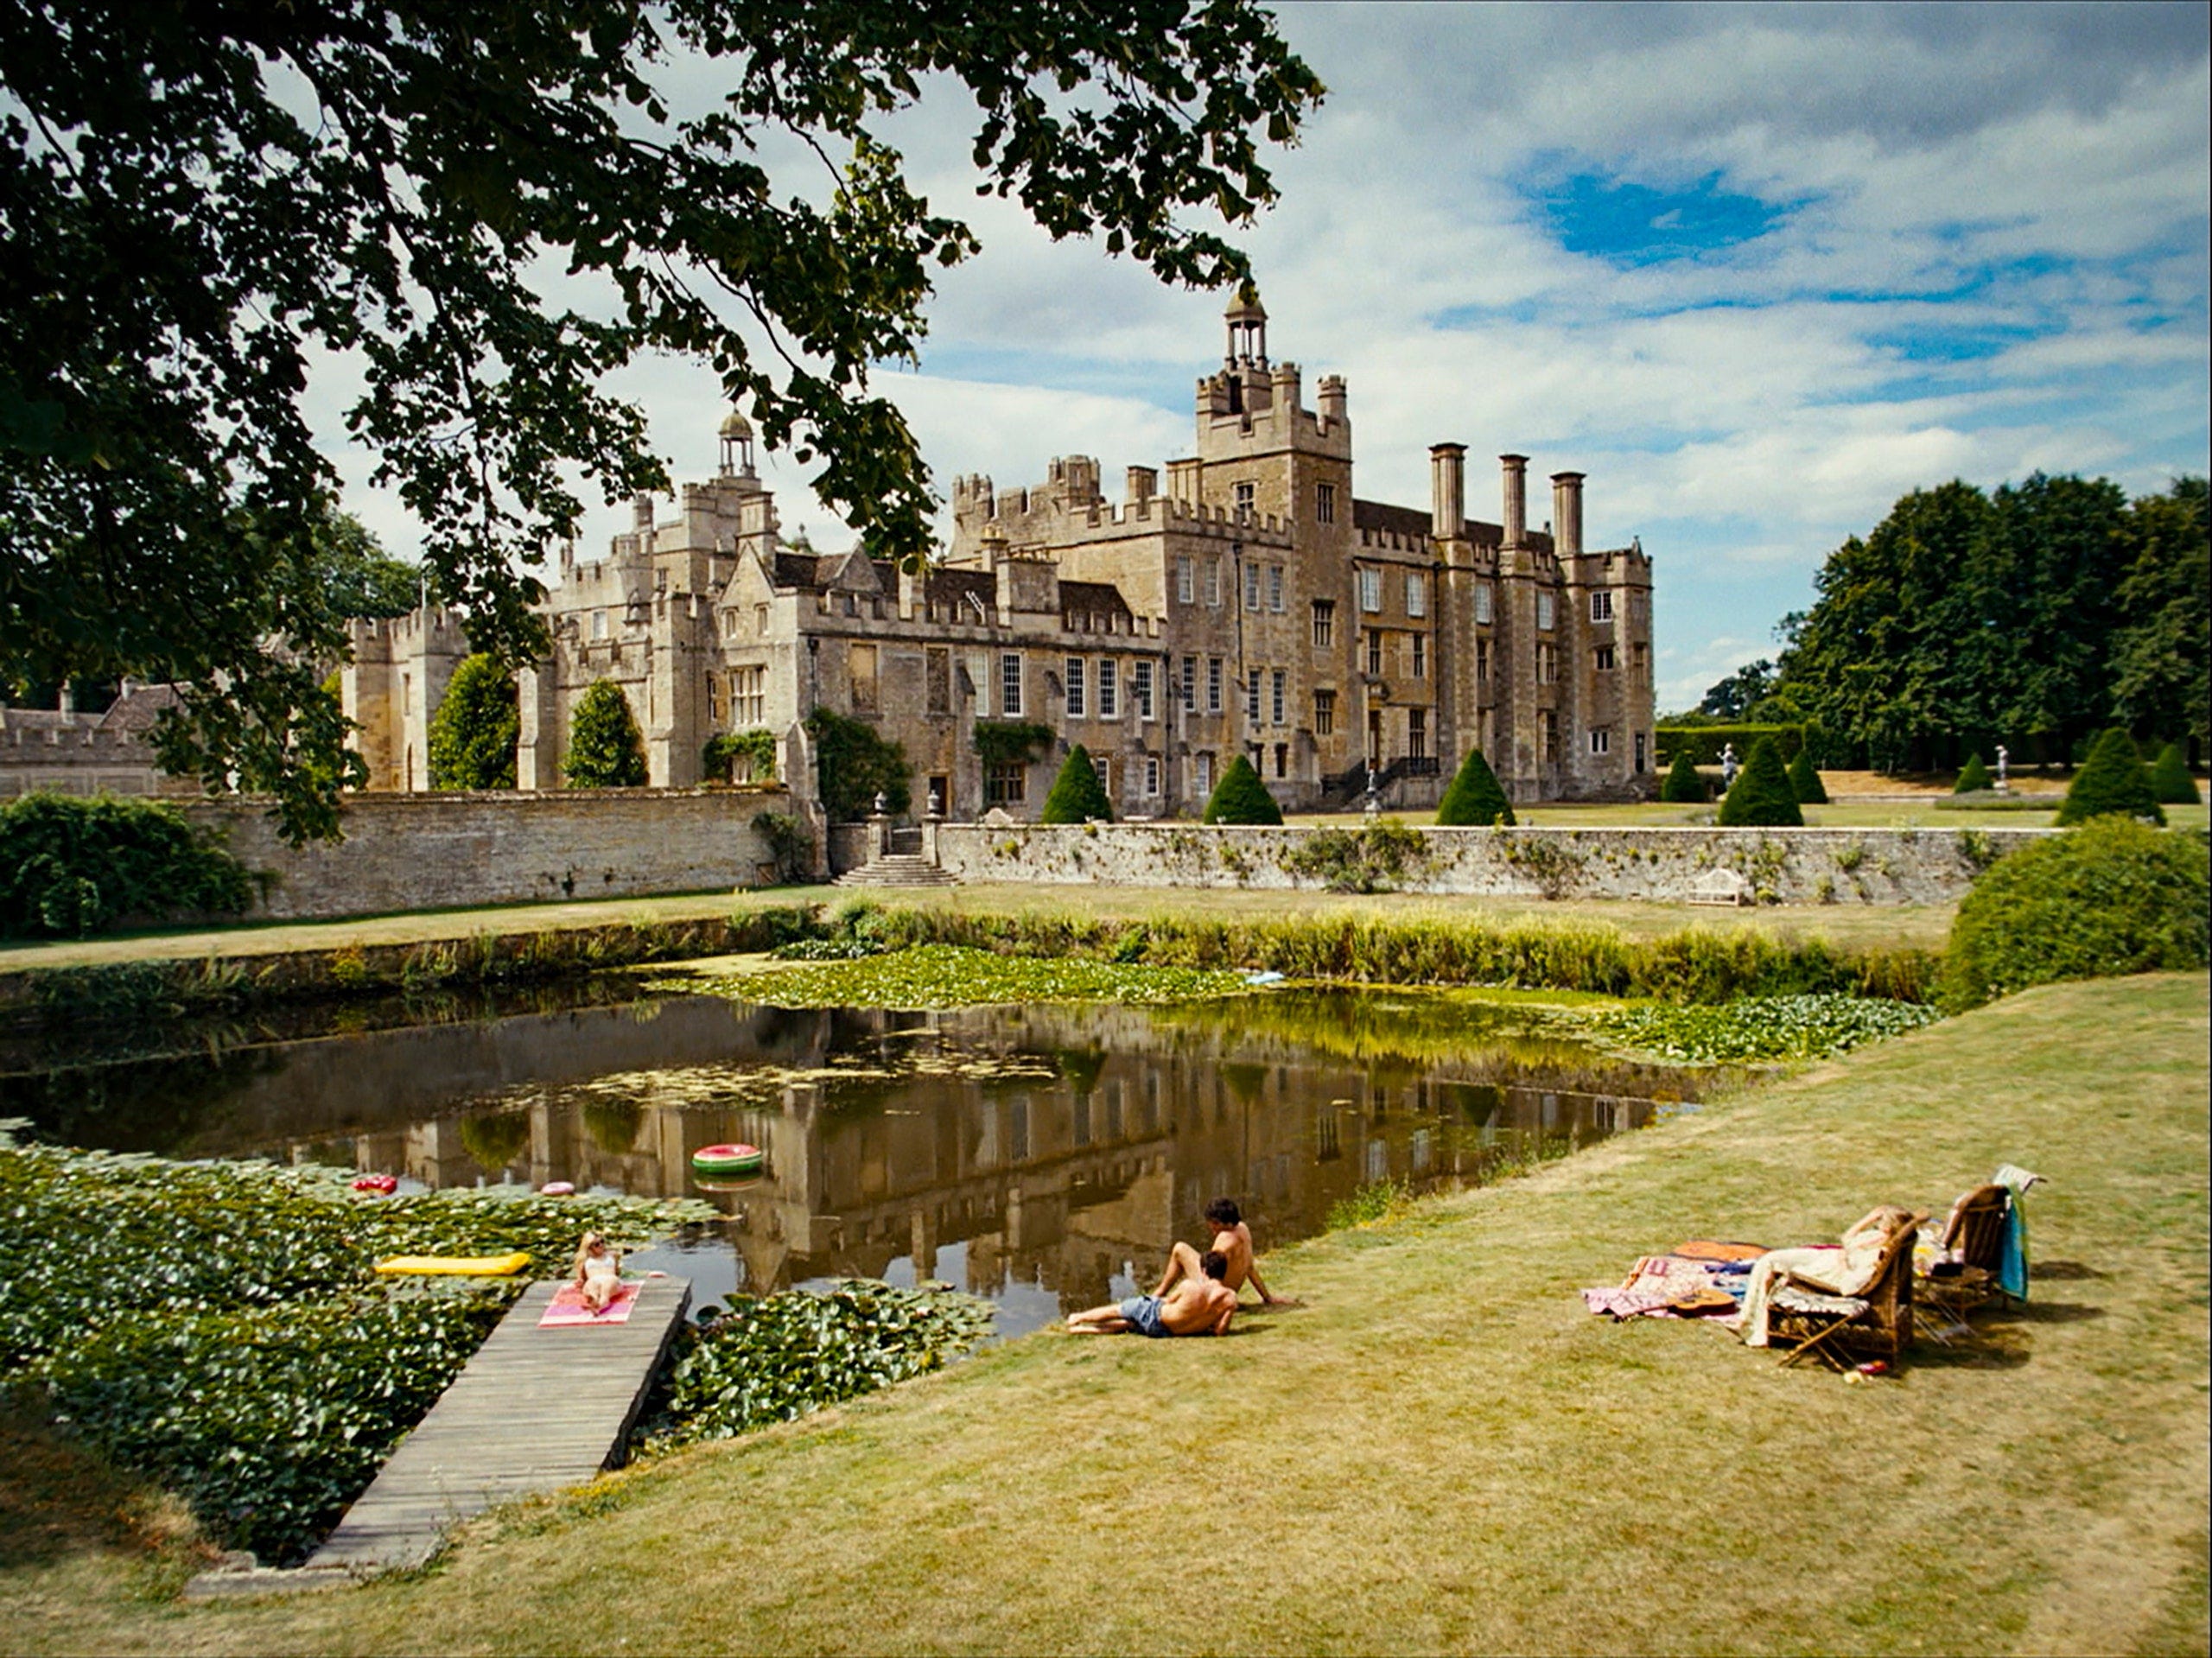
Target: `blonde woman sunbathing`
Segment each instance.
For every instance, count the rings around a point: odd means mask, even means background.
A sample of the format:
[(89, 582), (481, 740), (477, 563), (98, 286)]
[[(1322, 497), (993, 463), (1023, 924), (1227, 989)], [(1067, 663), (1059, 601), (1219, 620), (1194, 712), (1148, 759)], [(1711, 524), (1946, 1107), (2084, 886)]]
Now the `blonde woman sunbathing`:
[(594, 1314), (605, 1311), (620, 1288), (620, 1255), (599, 1232), (588, 1232), (581, 1242), (575, 1260), (572, 1277), (582, 1304)]
[(1824, 1293), (1849, 1297), (1861, 1296), (1874, 1285), (1892, 1239), (1901, 1232), (1909, 1232), (1924, 1217), (1897, 1205), (1881, 1205), (1846, 1229), (1840, 1246), (1811, 1246), (1770, 1251), (1755, 1261), (1749, 1275), (1740, 1329), (1745, 1345), (1768, 1345), (1770, 1299), (1774, 1291), (1790, 1282)]

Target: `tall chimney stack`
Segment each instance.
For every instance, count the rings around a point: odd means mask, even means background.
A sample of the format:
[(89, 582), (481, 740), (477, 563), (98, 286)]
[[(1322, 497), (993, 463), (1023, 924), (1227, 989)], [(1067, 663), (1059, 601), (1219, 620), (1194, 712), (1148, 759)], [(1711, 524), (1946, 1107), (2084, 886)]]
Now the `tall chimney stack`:
[(1526, 545), (1526, 456), (1514, 454), (1500, 455), (1502, 478), (1503, 543), (1505, 549), (1517, 549)]
[(1463, 536), (1465, 523), (1465, 445), (1454, 443), (1432, 445), (1432, 527), (1433, 536), (1440, 539), (1454, 539)]
[(1584, 473), (1566, 471), (1551, 475), (1554, 490), (1554, 551), (1560, 557), (1573, 556), (1582, 551), (1582, 518)]

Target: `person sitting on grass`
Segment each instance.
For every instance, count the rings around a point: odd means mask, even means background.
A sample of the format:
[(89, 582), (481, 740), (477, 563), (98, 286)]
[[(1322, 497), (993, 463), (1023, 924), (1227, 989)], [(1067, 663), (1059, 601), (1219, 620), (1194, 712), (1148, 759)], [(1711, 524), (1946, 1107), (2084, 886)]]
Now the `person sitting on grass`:
[(594, 1314), (606, 1311), (620, 1288), (620, 1253), (611, 1247), (601, 1233), (588, 1232), (580, 1243), (574, 1264), (573, 1280), (582, 1305)]
[[(1256, 1268), (1255, 1253), (1249, 1226), (1242, 1220), (1239, 1207), (1232, 1199), (1224, 1197), (1210, 1201), (1203, 1212), (1213, 1232), (1211, 1248), (1224, 1256), (1228, 1267), (1223, 1281), (1231, 1292), (1237, 1292), (1249, 1280), (1264, 1305), (1294, 1305), (1298, 1303), (1274, 1296), (1266, 1286)], [(1163, 1297), (1179, 1278), (1195, 1279), (1200, 1275), (1200, 1253), (1183, 1241), (1174, 1242), (1167, 1267), (1153, 1294)]]
[(1221, 1251), (1209, 1251), (1200, 1258), (1200, 1274), (1187, 1278), (1166, 1295), (1138, 1296), (1070, 1315), (1066, 1327), (1077, 1333), (1108, 1334), (1136, 1333), (1150, 1337), (1225, 1334), (1238, 1305), (1236, 1294), (1224, 1282), (1229, 1264)]

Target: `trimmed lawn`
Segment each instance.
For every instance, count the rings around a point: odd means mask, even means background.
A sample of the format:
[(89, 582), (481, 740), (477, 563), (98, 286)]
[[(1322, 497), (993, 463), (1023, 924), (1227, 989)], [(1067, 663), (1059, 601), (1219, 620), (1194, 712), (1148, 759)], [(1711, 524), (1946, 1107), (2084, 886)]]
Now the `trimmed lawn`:
[[(2050, 987), (1758, 1088), (1495, 1188), (1417, 1205), (1403, 1218), (1270, 1254), (1268, 1280), (1306, 1305), (1246, 1320), (1228, 1342), (1032, 1336), (937, 1376), (745, 1440), (697, 1449), (471, 1527), (446, 1561), (417, 1578), (297, 1599), (213, 1607), (162, 1600), (176, 1553), (115, 1517), (128, 1495), (50, 1472), (0, 1477), (0, 1522), (16, 1518), (22, 1490), (81, 1490), (79, 1514), (0, 1566), (0, 1608), (13, 1652), (1026, 1651), (2201, 1652), (2206, 1649), (2208, 979), (2197, 973)], [(2026, 1311), (1987, 1318), (1971, 1346), (1921, 1345), (1898, 1378), (1858, 1385), (1739, 1348), (1710, 1325), (1589, 1318), (1574, 1289), (1620, 1280), (1636, 1256), (1696, 1236), (1815, 1242), (1884, 1200), (1935, 1209), (2009, 1159), (2050, 1178), (2029, 1200), (2038, 1277)], [(0, 1468), (51, 1464), (54, 1452), (19, 1432), (0, 1439)]]

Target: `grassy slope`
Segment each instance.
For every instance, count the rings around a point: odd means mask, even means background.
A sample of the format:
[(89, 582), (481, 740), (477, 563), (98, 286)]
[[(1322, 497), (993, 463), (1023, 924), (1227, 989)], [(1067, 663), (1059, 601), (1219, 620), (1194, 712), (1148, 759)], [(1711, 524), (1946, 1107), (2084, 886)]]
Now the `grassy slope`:
[[(50, 1550), (0, 1572), (0, 1613), (13, 1650), (2204, 1650), (2208, 993), (2202, 975), (2046, 988), (1604, 1147), (1510, 1186), (1421, 1206), (1410, 1220), (1279, 1252), (1269, 1277), (1310, 1305), (1249, 1323), (1231, 1342), (1158, 1344), (1043, 1334), (930, 1380), (748, 1441), (697, 1451), (477, 1528), (430, 1576), (332, 1596), (210, 1610), (133, 1598), (162, 1577), (124, 1543)], [(1636, 1254), (1699, 1234), (1797, 1242), (1830, 1235), (1877, 1200), (1942, 1203), (2008, 1158), (2051, 1177), (2030, 1201), (2042, 1277), (2028, 1314), (1991, 1321), (1974, 1354), (1922, 1346), (1901, 1380), (1855, 1387), (1739, 1349), (1708, 1327), (1590, 1319), (1573, 1290), (1618, 1279)]]

